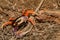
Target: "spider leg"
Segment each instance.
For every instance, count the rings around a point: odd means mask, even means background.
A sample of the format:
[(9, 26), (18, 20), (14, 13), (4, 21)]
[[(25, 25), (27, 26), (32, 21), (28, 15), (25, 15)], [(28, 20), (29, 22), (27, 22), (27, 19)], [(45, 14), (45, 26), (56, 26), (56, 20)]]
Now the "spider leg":
[(9, 21), (12, 21), (16, 19), (16, 18), (11, 17), (10, 19), (9, 17)]
[(13, 22), (9, 21), (5, 23), (0, 27), (3, 28), (7, 26), (7, 25), (11, 25), (12, 23)]
[(4, 23), (1, 27), (2, 28), (6, 27), (8, 25), (12, 25), (14, 19), (15, 21), (15, 18), (9, 18), (9, 21)]
[(30, 18), (27, 20), (29, 21), (33, 24), (31, 25), (35, 25), (36, 24), (34, 20)]

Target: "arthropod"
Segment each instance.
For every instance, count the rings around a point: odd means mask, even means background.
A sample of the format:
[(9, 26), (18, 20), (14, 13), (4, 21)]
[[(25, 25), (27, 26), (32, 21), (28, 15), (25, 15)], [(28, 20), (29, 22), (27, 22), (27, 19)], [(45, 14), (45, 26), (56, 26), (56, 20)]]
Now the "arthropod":
[[(3, 28), (7, 26), (8, 25), (12, 25), (14, 29), (15, 34), (18, 35), (20, 34), (20, 36), (25, 34), (31, 30), (33, 28), (28, 26), (32, 25), (30, 24), (32, 24), (34, 27), (35, 23), (32, 17), (30, 16), (35, 13), (34, 12), (34, 11), (30, 9), (28, 10), (26, 10), (22, 12), (22, 15), (16, 18), (11, 17), (13, 18), (9, 18), (9, 21), (3, 24), (1, 28)], [(24, 28), (21, 27), (22, 25), (23, 27)], [(21, 28), (23, 29), (18, 29)], [(25, 27), (26, 25), (27, 27)], [(27, 25), (28, 24), (30, 25)], [(28, 29), (28, 30), (27, 31), (27, 29)]]

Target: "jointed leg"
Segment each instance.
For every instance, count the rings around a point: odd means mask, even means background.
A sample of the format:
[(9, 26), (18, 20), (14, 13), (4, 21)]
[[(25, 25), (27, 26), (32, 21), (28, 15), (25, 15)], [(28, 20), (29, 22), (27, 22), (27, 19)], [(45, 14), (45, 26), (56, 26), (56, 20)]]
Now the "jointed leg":
[(2, 28), (6, 27), (8, 25), (12, 25), (12, 21), (9, 21), (5, 23), (0, 27)]
[(30, 21), (34, 26), (36, 24), (34, 20), (30, 18), (27, 20)]
[(9, 18), (9, 21), (3, 24), (1, 27), (2, 28), (6, 27), (8, 25), (12, 25), (14, 19), (15, 21), (15, 18)]

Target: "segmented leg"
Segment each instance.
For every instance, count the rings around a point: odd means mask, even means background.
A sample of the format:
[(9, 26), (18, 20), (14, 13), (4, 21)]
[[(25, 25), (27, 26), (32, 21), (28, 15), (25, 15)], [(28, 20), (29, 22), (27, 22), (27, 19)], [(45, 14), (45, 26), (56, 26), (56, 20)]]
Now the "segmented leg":
[(3, 28), (7, 26), (7, 25), (11, 25), (12, 23), (12, 21), (7, 21), (9, 22), (4, 23), (1, 28)]
[(27, 20), (29, 21), (33, 24), (31, 25), (35, 25), (36, 24), (34, 20), (30, 18)]
[(12, 21), (16, 19), (16, 18), (11, 17), (10, 19), (9, 17), (9, 21)]
[(1, 27), (2, 28), (6, 27), (8, 25), (12, 25), (14, 19), (15, 21), (15, 18), (9, 18), (9, 21), (3, 24)]

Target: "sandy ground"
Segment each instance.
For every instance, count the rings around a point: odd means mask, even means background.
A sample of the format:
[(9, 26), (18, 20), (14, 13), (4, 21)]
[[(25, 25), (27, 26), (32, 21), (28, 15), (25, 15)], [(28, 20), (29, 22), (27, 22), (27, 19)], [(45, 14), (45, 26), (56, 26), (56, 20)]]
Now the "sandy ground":
[[(45, 22), (43, 23), (37, 23), (37, 27), (38, 31), (39, 31), (41, 32), (37, 32), (33, 26), (33, 28), (31, 32), (27, 33), (24, 37), (20, 38), (15, 37), (15, 36), (12, 31), (13, 27), (12, 29), (12, 26), (6, 26), (8, 27), (3, 30), (0, 30), (0, 40), (60, 40), (60, 25), (55, 23), (49, 22)], [(35, 10), (39, 4), (41, 0), (0, 0), (0, 28), (2, 24), (8, 21), (9, 18), (12, 17), (16, 18), (21, 15), (22, 9), (34, 9)], [(55, 10), (60, 10), (60, 0), (45, 0), (43, 4), (40, 9), (44, 9)]]

